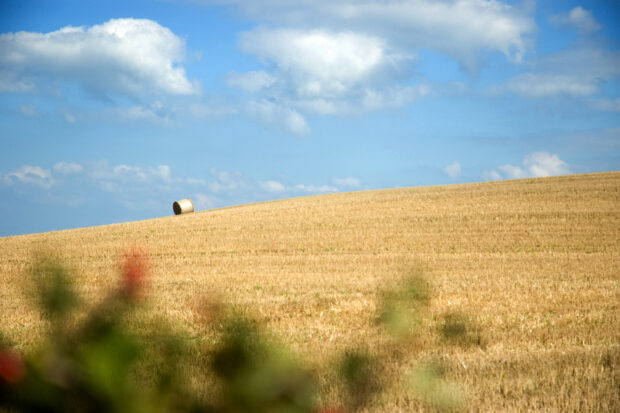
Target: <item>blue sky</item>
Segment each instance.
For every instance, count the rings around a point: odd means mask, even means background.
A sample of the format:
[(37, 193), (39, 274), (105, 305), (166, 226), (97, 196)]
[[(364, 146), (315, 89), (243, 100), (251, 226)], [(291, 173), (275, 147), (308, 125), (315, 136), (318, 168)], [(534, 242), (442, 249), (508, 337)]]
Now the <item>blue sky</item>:
[(393, 0), (287, 0), (49, 1), (0, 1), (0, 236), (98, 225), (170, 215), (174, 199), (191, 197), (199, 210), (252, 202), (325, 193), (409, 186), (433, 185), (620, 170), (620, 3), (616, 1), (583, 1)]

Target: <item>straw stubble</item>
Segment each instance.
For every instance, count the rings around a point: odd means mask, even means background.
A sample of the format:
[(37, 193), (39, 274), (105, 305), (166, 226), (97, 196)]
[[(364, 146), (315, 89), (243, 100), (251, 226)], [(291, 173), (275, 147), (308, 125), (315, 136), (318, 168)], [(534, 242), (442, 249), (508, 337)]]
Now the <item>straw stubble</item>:
[[(150, 303), (142, 317), (167, 316), (194, 337), (206, 334), (197, 323), (194, 302), (201, 295), (215, 295), (262, 322), (318, 367), (329, 361), (327, 356), (350, 346), (374, 351), (386, 343), (375, 322), (379, 290), (410, 271), (422, 269), (432, 288), (432, 296), (416, 348), (402, 349), (414, 355), (408, 367), (393, 366), (394, 384), (371, 410), (386, 411), (420, 407), (400, 378), (402, 372), (420, 362), (442, 360), (448, 378), (463, 386), (469, 410), (619, 411), (620, 403), (620, 172), (608, 173), (473, 184), (358, 192), (275, 201), (131, 223), (0, 239), (2, 330), (24, 350), (43, 332), (42, 322), (24, 295), (22, 283), (34, 250), (53, 249), (76, 271), (79, 291), (93, 299), (118, 284), (117, 260), (127, 246), (140, 245), (151, 253)], [(457, 314), (476, 324), (475, 344), (463, 346), (443, 342), (437, 332), (446, 314)]]

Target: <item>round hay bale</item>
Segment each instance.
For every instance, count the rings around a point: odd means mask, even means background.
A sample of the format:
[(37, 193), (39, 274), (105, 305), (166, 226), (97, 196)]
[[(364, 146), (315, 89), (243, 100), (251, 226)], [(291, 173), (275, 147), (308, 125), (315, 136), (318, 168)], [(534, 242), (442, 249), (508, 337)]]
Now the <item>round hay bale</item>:
[(175, 215), (177, 215), (189, 213), (194, 212), (194, 206), (192, 201), (188, 198), (180, 200), (174, 202), (173, 205), (173, 210)]

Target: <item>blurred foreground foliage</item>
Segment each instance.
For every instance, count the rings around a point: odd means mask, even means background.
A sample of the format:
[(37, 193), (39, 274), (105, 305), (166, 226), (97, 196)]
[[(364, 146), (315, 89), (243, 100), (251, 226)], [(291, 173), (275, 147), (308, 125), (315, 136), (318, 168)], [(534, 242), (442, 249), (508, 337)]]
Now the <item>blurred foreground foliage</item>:
[[(18, 354), (0, 335), (0, 409), (12, 411), (63, 412), (71, 411), (148, 412), (351, 412), (363, 410), (388, 386), (384, 356), (348, 348), (334, 359), (336, 387), (341, 390), (337, 406), (322, 406), (317, 372), (292, 357), (286, 346), (276, 342), (253, 320), (234, 314), (219, 302), (207, 303), (202, 321), (214, 327), (217, 339), (189, 357), (188, 344), (168, 322), (155, 323), (146, 331), (137, 332), (128, 321), (144, 299), (143, 287), (148, 271), (148, 257), (142, 250), (132, 249), (126, 253), (120, 263), (121, 279), (118, 287), (93, 306), (87, 307), (74, 290), (71, 274), (55, 257), (39, 256), (30, 269), (36, 286), (34, 297), (42, 315), (49, 321), (49, 332), (34, 351), (27, 355)], [(416, 273), (398, 286), (382, 293), (377, 321), (393, 339), (393, 347), (404, 346), (416, 335), (431, 297), (431, 287), (420, 274)], [(454, 409), (460, 405), (460, 393), (458, 387), (445, 381), (438, 367), (424, 364), (409, 374), (408, 382), (420, 401), (433, 409)], [(449, 314), (441, 328), (446, 339), (454, 341), (467, 334), (463, 319)], [(190, 372), (196, 372), (196, 365), (204, 377), (202, 382), (214, 386), (208, 391), (197, 389)]]

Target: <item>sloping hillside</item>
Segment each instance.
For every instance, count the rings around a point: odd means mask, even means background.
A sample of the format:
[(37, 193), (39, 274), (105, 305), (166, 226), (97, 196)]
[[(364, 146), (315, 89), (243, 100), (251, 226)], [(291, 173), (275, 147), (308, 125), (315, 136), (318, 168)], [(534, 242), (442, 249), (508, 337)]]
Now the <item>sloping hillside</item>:
[[(463, 385), (470, 407), (487, 411), (536, 409), (610, 411), (620, 407), (620, 172), (607, 173), (460, 185), (383, 190), (308, 197), (241, 206), (123, 224), (14, 237), (0, 238), (0, 311), (3, 331), (23, 348), (30, 346), (43, 325), (23, 293), (23, 279), (33, 253), (42, 249), (54, 251), (76, 270), (80, 291), (93, 298), (117, 284), (117, 260), (127, 246), (142, 245), (151, 254), (150, 313), (168, 316), (194, 336), (203, 335), (194, 318), (196, 296), (214, 293), (257, 318), (314, 363), (321, 364), (324, 355), (350, 344), (370, 349), (381, 344), (375, 323), (377, 290), (414, 268), (422, 268), (433, 289), (433, 298), (414, 360), (444, 360), (449, 377)], [(434, 332), (448, 314), (460, 314), (476, 327), (480, 339), (474, 346), (445, 345)], [(407, 407), (408, 399), (396, 387), (381, 404), (381, 410), (392, 411)]]

